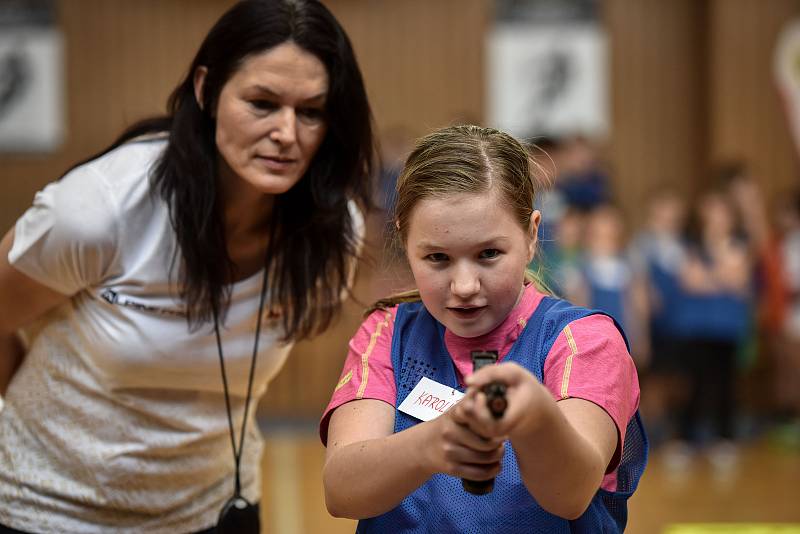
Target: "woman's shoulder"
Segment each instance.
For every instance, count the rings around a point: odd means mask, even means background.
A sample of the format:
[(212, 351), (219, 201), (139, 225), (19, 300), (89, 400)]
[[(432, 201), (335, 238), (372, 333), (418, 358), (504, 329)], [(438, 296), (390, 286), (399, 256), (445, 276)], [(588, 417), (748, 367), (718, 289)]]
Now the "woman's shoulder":
[[(151, 199), (147, 170), (164, 148), (164, 142), (126, 143), (95, 159), (71, 169), (59, 180), (50, 183), (35, 195), (32, 206), (17, 221), (13, 253), (18, 256), (31, 255), (33, 263), (44, 263), (45, 258), (52, 257), (54, 265), (68, 263), (62, 255), (79, 255), (73, 263), (97, 263), (98, 258), (102, 259), (103, 270), (107, 269), (119, 251), (129, 247), (143, 232), (145, 225), (157, 220), (155, 206)], [(124, 232), (130, 227), (137, 228), (137, 232)]]
[(78, 167), (66, 175), (62, 180), (67, 188), (91, 191), (96, 195), (95, 202), (100, 202), (103, 197), (108, 204), (109, 216), (119, 219), (150, 217), (155, 205), (153, 201), (151, 173), (166, 148), (166, 138), (148, 138), (140, 140), (136, 139), (128, 142)]
[(149, 177), (153, 166), (157, 163), (167, 144), (166, 138), (161, 136), (149, 136), (136, 138), (117, 147), (75, 169), (90, 173), (117, 191), (129, 184), (138, 184), (144, 178)]
[(42, 191), (46, 194), (58, 195), (60, 201), (71, 207), (75, 202), (81, 205), (104, 203), (114, 206), (136, 197), (135, 190), (149, 190), (149, 177), (151, 169), (158, 160), (166, 145), (165, 140), (138, 141), (126, 143), (71, 169), (58, 180), (51, 183)]

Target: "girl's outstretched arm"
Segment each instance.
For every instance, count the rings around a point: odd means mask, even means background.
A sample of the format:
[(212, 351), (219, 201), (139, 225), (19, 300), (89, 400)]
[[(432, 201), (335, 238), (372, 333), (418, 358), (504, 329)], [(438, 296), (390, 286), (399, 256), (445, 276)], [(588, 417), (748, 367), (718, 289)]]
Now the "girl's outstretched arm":
[[(513, 362), (485, 367), (466, 380), (471, 392), (462, 400), (458, 414), (464, 417), (463, 422), (478, 434), (489, 436), (508, 435), (515, 451), (523, 480), (530, 493), (545, 510), (568, 519), (575, 519), (585, 511), (602, 482), (603, 477), (615, 451), (618, 439), (616, 427), (611, 416), (596, 404), (582, 399), (571, 398), (556, 402), (548, 390), (528, 371)], [(500, 420), (494, 420), (486, 406), (486, 396), (477, 390), (494, 380), (506, 383), (508, 406), (504, 415)]]
[(393, 508), (434, 474), (439, 472), (480, 481), (491, 478), (499, 472), (503, 450), (502, 439), (485, 439), (476, 435), (465, 426), (455, 422), (450, 411), (432, 421), (421, 423), (398, 433), (393, 433), (395, 408), (382, 401), (370, 399), (350, 401), (336, 409), (330, 419), (323, 479), (327, 509), (332, 516), (359, 519), (376, 516)]

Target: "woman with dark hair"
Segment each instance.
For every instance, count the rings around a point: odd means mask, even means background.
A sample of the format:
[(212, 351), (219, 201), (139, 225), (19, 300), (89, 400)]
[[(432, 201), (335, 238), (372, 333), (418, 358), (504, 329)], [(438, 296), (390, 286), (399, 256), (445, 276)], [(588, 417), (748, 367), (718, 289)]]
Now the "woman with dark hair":
[(284, 361), (294, 341), (315, 335), (331, 323), (348, 288), (363, 229), (362, 210), (369, 206), (373, 150), (370, 111), (362, 79), (347, 35), (328, 10), (316, 0), (246, 0), (227, 11), (205, 37), (186, 77), (170, 97), (168, 115), (135, 124), (105, 151), (76, 166), (42, 190), (0, 245), (0, 391), (5, 393), (5, 406), (0, 413), (0, 525), (0, 532), (258, 532), (259, 465), (262, 445), (252, 408)]

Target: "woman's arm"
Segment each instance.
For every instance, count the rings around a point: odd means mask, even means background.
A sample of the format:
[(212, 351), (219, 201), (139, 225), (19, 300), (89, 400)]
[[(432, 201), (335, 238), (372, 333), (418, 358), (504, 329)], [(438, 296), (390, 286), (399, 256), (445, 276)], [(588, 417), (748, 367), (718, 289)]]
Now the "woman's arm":
[(439, 472), (475, 480), (485, 480), (497, 475), (503, 453), (502, 439), (486, 440), (477, 436), (464, 426), (456, 423), (451, 415), (458, 405), (443, 415), (431, 421), (418, 424), (401, 432), (393, 434), (395, 408), (382, 401), (370, 399), (350, 401), (336, 409), (330, 420), (326, 458), (323, 474), (327, 509), (333, 516), (358, 519), (372, 517), (391, 510), (435, 473)]
[[(612, 419), (602, 408), (586, 400), (571, 398), (556, 402), (549, 391), (528, 371), (513, 362), (485, 367), (467, 379), (470, 392), (460, 404), (464, 422), (476, 433), (488, 436), (508, 435), (515, 451), (522, 478), (529, 492), (545, 510), (568, 519), (574, 519), (583, 514), (602, 482), (603, 477), (615, 451), (618, 439), (616, 427)], [(493, 419), (487, 408), (485, 395), (479, 392), (480, 388), (494, 380), (506, 383), (508, 407), (503, 417), (498, 420)]]
[(24, 275), (10, 265), (8, 258), (14, 239), (14, 231), (12, 228), (0, 242), (0, 395), (4, 394), (13, 375), (23, 359), (24, 354), (22, 344), (17, 334), (18, 329), (67, 299), (67, 297), (44, 286)]

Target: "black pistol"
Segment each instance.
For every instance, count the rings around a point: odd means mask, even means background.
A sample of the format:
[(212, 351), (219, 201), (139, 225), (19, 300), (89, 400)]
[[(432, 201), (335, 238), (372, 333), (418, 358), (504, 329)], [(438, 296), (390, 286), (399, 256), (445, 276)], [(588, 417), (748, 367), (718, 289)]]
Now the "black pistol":
[[(506, 391), (506, 385), (500, 382), (493, 382), (483, 387), (482, 390), (487, 398), (487, 406), (495, 419), (498, 419), (502, 417), (507, 406)], [(466, 479), (462, 479), (462, 486), (468, 492), (477, 495), (482, 495), (490, 493), (493, 489), (494, 483), (494, 477), (493, 479), (477, 481)], [(494, 364), (497, 360), (498, 356), (497, 351), (472, 351), (471, 355), (473, 362), (473, 372), (477, 371), (484, 366)]]

